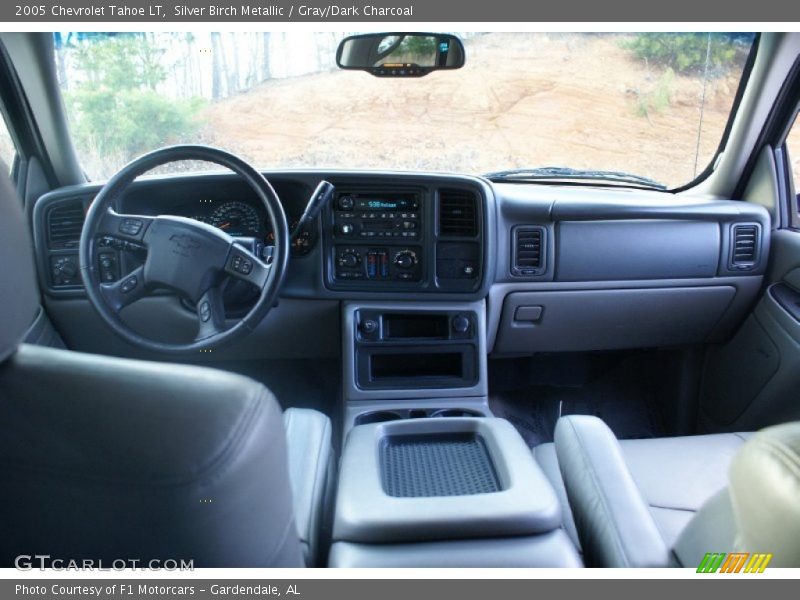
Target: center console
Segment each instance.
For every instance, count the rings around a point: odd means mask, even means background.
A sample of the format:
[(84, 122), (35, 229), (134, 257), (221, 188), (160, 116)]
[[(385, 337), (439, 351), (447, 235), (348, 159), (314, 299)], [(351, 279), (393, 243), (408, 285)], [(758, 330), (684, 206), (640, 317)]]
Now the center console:
[(429, 310), (407, 310), (403, 308), (357, 308), (354, 313), (355, 383), (360, 390), (378, 389), (383, 390), (419, 387), (434, 389), (471, 387), (477, 383), (479, 375), (477, 355), (478, 351), (477, 315), (474, 311), (433, 309)]
[(329, 567), (578, 567), (582, 562), (561, 525), (560, 505), (555, 493), (522, 438), (507, 420), (493, 418), (488, 408), (485, 301), (468, 302), (345, 302), (342, 317), (345, 418), (345, 436), (340, 468)]
[(347, 437), (342, 457), (329, 566), (340, 567), (578, 567), (581, 563), (574, 547), (561, 527), (560, 502), (520, 436), (506, 420), (491, 418), (430, 418), (357, 425)]
[(486, 304), (468, 293), (480, 290), (487, 267), (484, 233), (489, 218), (479, 185), (466, 181), (388, 188), (337, 184), (337, 193), (323, 217), (326, 273), (325, 284), (330, 290), (358, 292), (342, 304), (344, 443), (329, 565), (340, 567), (496, 566), (580, 566), (576, 550), (562, 529), (558, 499), (521, 436), (506, 420), (493, 418), (488, 407)]
[(471, 415), (480, 416), (489, 415), (487, 400), (487, 359), (485, 333), (485, 301), (467, 302), (410, 302), (343, 302), (343, 395), (346, 405), (346, 430), (357, 424), (392, 420), (401, 418), (442, 417)]

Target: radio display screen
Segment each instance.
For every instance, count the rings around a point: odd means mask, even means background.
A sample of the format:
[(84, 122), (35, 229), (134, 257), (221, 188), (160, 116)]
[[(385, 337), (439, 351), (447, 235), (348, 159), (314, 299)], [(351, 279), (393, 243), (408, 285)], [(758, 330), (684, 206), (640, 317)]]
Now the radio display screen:
[(411, 198), (356, 198), (355, 208), (361, 210), (382, 210), (393, 211), (416, 210), (417, 206), (416, 200)]

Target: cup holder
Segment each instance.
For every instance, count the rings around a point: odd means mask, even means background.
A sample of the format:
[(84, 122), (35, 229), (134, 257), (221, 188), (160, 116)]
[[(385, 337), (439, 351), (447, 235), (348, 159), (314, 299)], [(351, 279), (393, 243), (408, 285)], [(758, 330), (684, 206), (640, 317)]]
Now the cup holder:
[(430, 416), (435, 418), (442, 417), (446, 418), (449, 417), (481, 417), (485, 415), (474, 410), (466, 409), (450, 408), (452, 409), (442, 409), (434, 411)]
[(355, 421), (356, 425), (360, 425), (367, 424), (387, 422), (404, 419), (404, 417), (399, 412), (391, 411), (385, 411), (375, 411), (359, 414)]
[(371, 411), (359, 414), (355, 419), (355, 425), (359, 425), (388, 422), (407, 419), (436, 418), (459, 417), (482, 417), (485, 415), (479, 411), (462, 408), (423, 409), (382, 410)]

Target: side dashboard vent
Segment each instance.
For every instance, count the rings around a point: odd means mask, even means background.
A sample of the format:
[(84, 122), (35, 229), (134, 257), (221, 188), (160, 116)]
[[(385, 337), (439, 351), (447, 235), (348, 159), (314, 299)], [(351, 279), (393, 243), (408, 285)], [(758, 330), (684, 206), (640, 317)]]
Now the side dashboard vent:
[(760, 242), (760, 226), (757, 224), (736, 224), (732, 228), (730, 267), (737, 270), (745, 270), (752, 269), (755, 265), (758, 259), (758, 253)]
[(47, 219), (47, 225), (48, 243), (50, 248), (74, 248), (78, 246), (85, 217), (82, 201), (76, 200), (59, 204), (49, 211)]
[(511, 271), (514, 276), (534, 276), (542, 274), (545, 270), (545, 229), (541, 227), (530, 227), (525, 226), (514, 229), (513, 233), (512, 266)]
[(474, 237), (478, 232), (477, 199), (476, 194), (467, 190), (449, 189), (442, 189), (439, 193), (438, 205), (439, 227), (439, 234), (443, 237)]

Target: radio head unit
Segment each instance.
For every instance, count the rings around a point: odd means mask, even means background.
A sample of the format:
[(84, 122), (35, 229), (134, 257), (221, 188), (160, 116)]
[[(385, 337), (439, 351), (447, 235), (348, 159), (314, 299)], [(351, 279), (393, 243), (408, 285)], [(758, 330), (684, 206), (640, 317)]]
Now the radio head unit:
[(334, 238), (360, 240), (372, 242), (377, 238), (408, 241), (420, 239), (422, 233), (422, 222), (420, 210), (420, 194), (416, 192), (390, 192), (386, 193), (372, 192), (338, 192), (334, 199)]

